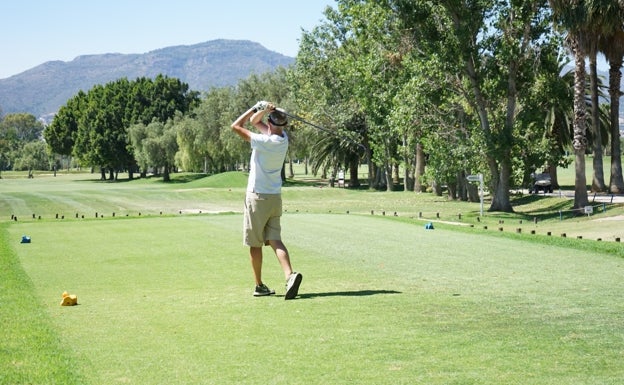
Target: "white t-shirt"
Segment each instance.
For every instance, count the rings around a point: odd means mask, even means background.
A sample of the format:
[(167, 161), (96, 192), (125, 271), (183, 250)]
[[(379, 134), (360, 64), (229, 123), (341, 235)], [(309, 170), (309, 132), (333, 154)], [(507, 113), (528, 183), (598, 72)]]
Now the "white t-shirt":
[(273, 135), (267, 135), (256, 133), (251, 134), (251, 141), (252, 152), (250, 166), (250, 172), (248, 182), (247, 191), (252, 192), (268, 194), (277, 194), (281, 193), (282, 180), (281, 177), (281, 172), (288, 147), (288, 135), (283, 131), (283, 136)]

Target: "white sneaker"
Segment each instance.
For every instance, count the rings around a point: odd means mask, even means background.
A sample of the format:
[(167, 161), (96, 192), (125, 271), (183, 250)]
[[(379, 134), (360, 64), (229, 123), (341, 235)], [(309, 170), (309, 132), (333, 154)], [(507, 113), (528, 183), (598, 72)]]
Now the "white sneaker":
[(298, 292), (302, 279), (302, 274), (295, 272), (293, 272), (289, 277), (286, 284), (286, 289), (285, 300), (293, 299), (297, 296)]

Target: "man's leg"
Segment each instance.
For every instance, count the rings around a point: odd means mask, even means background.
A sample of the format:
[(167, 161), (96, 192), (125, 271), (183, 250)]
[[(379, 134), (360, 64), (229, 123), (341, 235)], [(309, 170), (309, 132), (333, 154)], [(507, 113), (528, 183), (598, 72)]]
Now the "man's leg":
[(288, 279), (293, 272), (287, 248), (281, 240), (269, 240), (268, 242), (274, 251), (277, 257), (282, 268), (286, 279)]
[(284, 273), (286, 281), (286, 288), (285, 299), (288, 300), (296, 297), (302, 280), (302, 274), (293, 272), (288, 251), (281, 240), (270, 240), (269, 243), (273, 249), (279, 261)]
[(263, 258), (262, 247), (250, 247), (250, 258), (256, 285), (262, 285), (262, 266)]
[(262, 281), (262, 247), (250, 247), (250, 257), (255, 280), (256, 284), (253, 296), (263, 296), (274, 295), (275, 291), (267, 287)]

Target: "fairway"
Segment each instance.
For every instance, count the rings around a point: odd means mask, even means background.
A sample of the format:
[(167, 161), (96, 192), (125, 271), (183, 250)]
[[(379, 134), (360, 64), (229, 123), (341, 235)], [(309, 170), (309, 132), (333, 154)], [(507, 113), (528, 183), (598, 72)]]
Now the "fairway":
[[(382, 216), (288, 212), (283, 218), (284, 239), (292, 255), (294, 268), (305, 275), (298, 299), (284, 302), (283, 274), (269, 248), (265, 248), (265, 282), (278, 292), (273, 298), (254, 298), (251, 272), (246, 249), (241, 243), (241, 214), (162, 216), (15, 223), (7, 227), (9, 247), (31, 281), (37, 298), (58, 338), (58, 347), (72, 369), (66, 383), (89, 384), (543, 384), (617, 384), (624, 376), (624, 299), (624, 261), (619, 257), (437, 226), (435, 230), (425, 230), (420, 221), (402, 221)], [(18, 366), (5, 357), (0, 384), (29, 383)], [(78, 295), (79, 307), (59, 307), (62, 291)], [(22, 234), (31, 236), (31, 244), (19, 244)]]

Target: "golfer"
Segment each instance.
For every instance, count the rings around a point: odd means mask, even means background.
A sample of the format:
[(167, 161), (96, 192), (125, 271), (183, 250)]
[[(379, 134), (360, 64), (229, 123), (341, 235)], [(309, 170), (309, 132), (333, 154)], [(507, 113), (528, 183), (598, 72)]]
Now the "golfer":
[[(286, 281), (285, 300), (293, 299), (297, 296), (302, 277), (301, 273), (293, 272), (288, 251), (281, 239), (281, 230), (280, 219), (282, 212), (281, 188), (282, 184), (281, 172), (288, 147), (288, 137), (284, 129), (288, 121), (287, 116), (271, 103), (262, 100), (238, 117), (230, 127), (242, 138), (251, 144), (252, 151), (245, 203), (243, 232), (245, 245), (249, 247), (251, 263), (255, 280), (254, 296), (266, 296), (275, 294), (274, 290), (268, 288), (262, 280), (263, 245), (270, 245), (278, 259), (284, 273)], [(244, 125), (249, 121), (260, 133), (251, 132)]]

